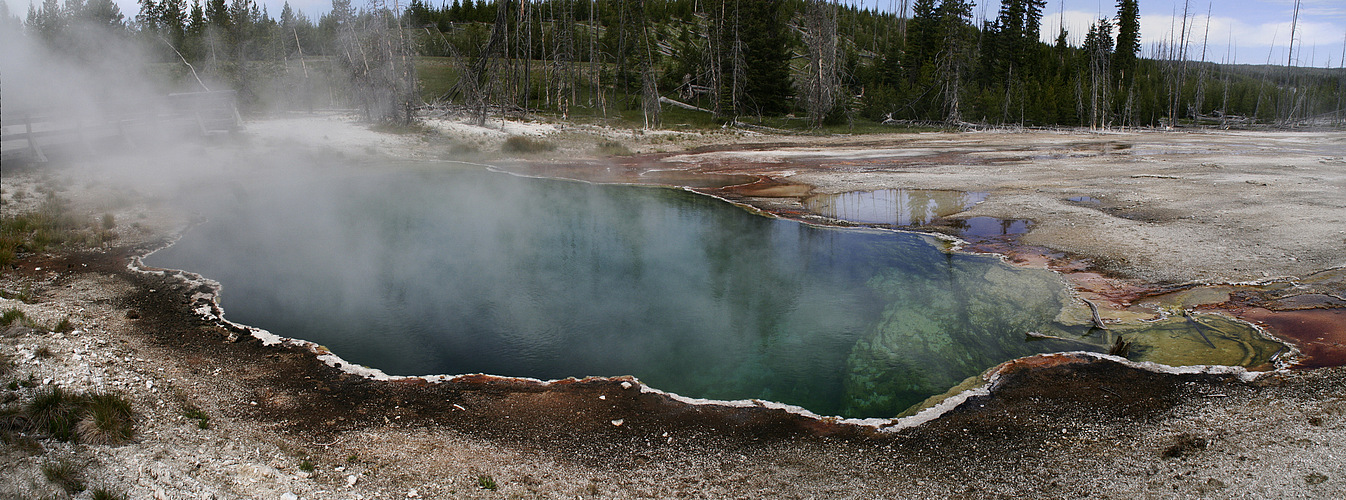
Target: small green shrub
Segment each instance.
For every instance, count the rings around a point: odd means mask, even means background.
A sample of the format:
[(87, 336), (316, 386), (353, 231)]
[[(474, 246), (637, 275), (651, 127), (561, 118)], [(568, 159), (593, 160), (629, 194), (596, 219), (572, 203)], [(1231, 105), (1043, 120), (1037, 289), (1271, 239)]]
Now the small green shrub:
[(556, 144), (548, 141), (522, 136), (512, 136), (507, 138), (502, 147), (502, 151), (508, 153), (514, 153), (531, 154), (555, 150), (557, 148)]
[(33, 353), (35, 357), (42, 358), (48, 358), (52, 357), (54, 353), (52, 351), (49, 346), (43, 345), (35, 349)]
[(209, 429), (210, 425), (209, 422), (210, 418), (202, 409), (191, 403), (186, 403), (183, 407), (183, 416), (191, 420), (195, 420), (198, 428), (204, 430)]
[(496, 490), (498, 486), (496, 482), (491, 475), (478, 475), (477, 478), (478, 485), (481, 489), (492, 490)]
[(82, 472), (80, 467), (71, 461), (63, 459), (58, 461), (45, 463), (41, 465), (41, 470), (45, 478), (52, 483), (57, 485), (70, 494), (75, 494), (83, 491), (85, 488), (84, 482), (80, 477)]
[(110, 230), (116, 227), (116, 223), (114, 215), (110, 213), (105, 213), (102, 218), (102, 228), (106, 230)]
[(308, 459), (303, 459), (298, 466), (301, 471), (312, 473), (316, 468), (314, 463)]
[(52, 327), (52, 331), (57, 332), (65, 333), (73, 331), (74, 327), (69, 317), (64, 317), (53, 329)]

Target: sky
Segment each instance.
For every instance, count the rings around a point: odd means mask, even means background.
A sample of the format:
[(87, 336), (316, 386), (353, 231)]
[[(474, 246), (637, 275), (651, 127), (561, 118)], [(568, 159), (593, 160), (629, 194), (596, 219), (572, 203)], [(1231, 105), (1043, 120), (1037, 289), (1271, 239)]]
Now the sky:
[[(1190, 29), (1191, 58), (1200, 60), (1203, 36), (1207, 41), (1205, 60), (1251, 64), (1287, 64), (1287, 48), (1295, 0), (1188, 0), (1194, 29)], [(1346, 0), (1301, 0), (1300, 21), (1295, 34), (1295, 66), (1341, 67), (1346, 33)], [(1063, 18), (1072, 44), (1079, 45), (1090, 23), (1102, 16), (1115, 16), (1116, 0), (1047, 0), (1042, 33), (1045, 41), (1053, 41)], [(1157, 43), (1169, 41), (1180, 29), (1184, 0), (1140, 0), (1143, 54), (1150, 57)], [(292, 7), (315, 19), (330, 9), (330, 0), (289, 0)], [(901, 0), (839, 0), (843, 3), (894, 10)], [(978, 0), (975, 12), (978, 17), (994, 18), (999, 7), (999, 0)], [(135, 0), (115, 0), (129, 18), (140, 10)], [(272, 17), (278, 17), (284, 0), (257, 0), (267, 6)], [(28, 8), (25, 0), (6, 0), (13, 11), (21, 15)], [(369, 0), (351, 0), (358, 6)], [(1211, 13), (1207, 22), (1208, 7)]]

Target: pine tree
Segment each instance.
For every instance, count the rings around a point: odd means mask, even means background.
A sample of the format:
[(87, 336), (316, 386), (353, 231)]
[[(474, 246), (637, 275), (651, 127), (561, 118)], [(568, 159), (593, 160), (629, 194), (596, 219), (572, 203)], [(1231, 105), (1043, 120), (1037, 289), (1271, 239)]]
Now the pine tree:
[(762, 115), (771, 115), (783, 113), (789, 109), (789, 100), (792, 94), (789, 63), (791, 56), (786, 30), (789, 19), (784, 13), (782, 0), (747, 1), (742, 5), (740, 35), (743, 44), (744, 86), (745, 103), (739, 111)]
[(1115, 51), (1113, 55), (1112, 69), (1116, 72), (1119, 82), (1125, 88), (1129, 88), (1133, 80), (1138, 56), (1141, 47), (1140, 38), (1139, 9), (1137, 0), (1118, 0), (1117, 28), (1118, 32)]
[(1090, 120), (1089, 124), (1091, 128), (1108, 125), (1111, 87), (1109, 65), (1112, 58), (1114, 47), (1114, 41), (1112, 35), (1112, 22), (1104, 17), (1091, 26), (1084, 40), (1083, 50), (1090, 61), (1090, 98), (1088, 110)]

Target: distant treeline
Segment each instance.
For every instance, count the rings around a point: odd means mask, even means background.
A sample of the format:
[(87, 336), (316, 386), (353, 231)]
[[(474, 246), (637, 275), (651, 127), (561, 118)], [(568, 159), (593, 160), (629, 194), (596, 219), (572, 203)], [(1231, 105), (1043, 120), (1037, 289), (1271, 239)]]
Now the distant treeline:
[(794, 115), (820, 126), (857, 120), (1099, 127), (1134, 126), (1342, 123), (1346, 70), (1213, 64), (1193, 60), (1214, 50), (1185, 13), (1172, 40), (1142, 51), (1137, 0), (1116, 0), (1117, 15), (1097, 20), (1076, 47), (1063, 29), (1052, 44), (1040, 42), (1044, 0), (1003, 0), (995, 18), (976, 25), (970, 0), (901, 0), (895, 13), (859, 8), (832, 0), (454, 0), (436, 6), (417, 0), (402, 5), (376, 0), (357, 10), (349, 0), (332, 0), (332, 11), (314, 20), (286, 5), (277, 19), (251, 0), (140, 0), (141, 11), (127, 20), (109, 0), (45, 0), (40, 7), (30, 7), (26, 31), (59, 47), (72, 18), (81, 18), (143, 40), (163, 63), (186, 62), (246, 87), (248, 63), (267, 62), (340, 61), (358, 99), (374, 119), (409, 118), (412, 107), (421, 103), (409, 54), (444, 57), (453, 70), (437, 75), (453, 79), (442, 94), (424, 96), (433, 103), (467, 105), (480, 113), (519, 110), (603, 114), (640, 109), (648, 124), (656, 123), (668, 105), (706, 113), (724, 121), (759, 121), (767, 117)]

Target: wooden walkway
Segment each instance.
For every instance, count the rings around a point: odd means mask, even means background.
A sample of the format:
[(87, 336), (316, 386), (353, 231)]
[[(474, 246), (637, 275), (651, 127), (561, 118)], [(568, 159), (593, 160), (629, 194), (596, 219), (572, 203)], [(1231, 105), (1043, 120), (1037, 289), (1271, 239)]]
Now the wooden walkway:
[(47, 163), (49, 151), (59, 150), (64, 153), (72, 151), (95, 154), (111, 143), (119, 143), (135, 150), (159, 139), (237, 131), (241, 126), (241, 119), (237, 110), (236, 94), (233, 90), (174, 94), (150, 101), (121, 102), (92, 109), (54, 106), (39, 108), (14, 108), (6, 102), (0, 120), (0, 154), (6, 161), (22, 159)]

